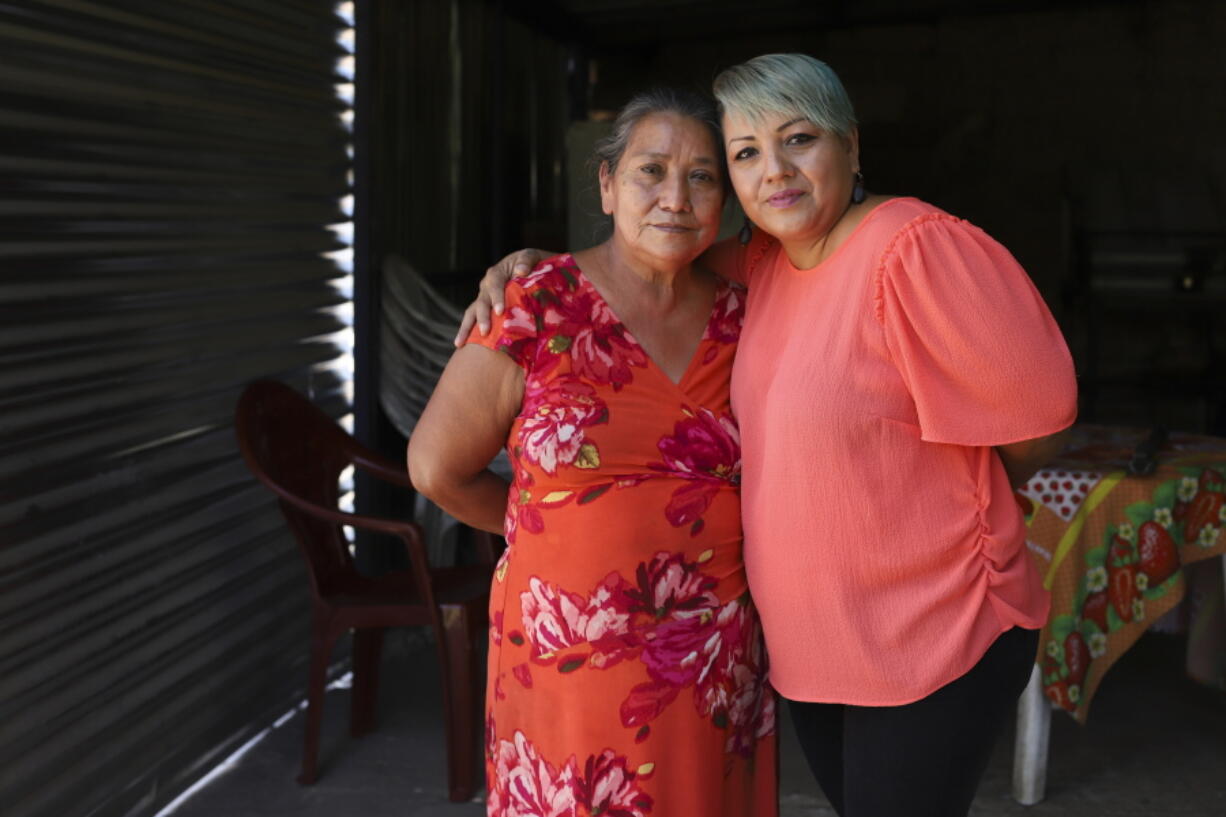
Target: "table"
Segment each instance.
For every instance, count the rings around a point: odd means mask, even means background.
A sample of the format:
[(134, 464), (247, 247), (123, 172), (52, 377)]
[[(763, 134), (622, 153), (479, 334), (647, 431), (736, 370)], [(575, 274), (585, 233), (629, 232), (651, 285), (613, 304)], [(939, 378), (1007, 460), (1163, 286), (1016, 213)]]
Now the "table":
[[(1148, 431), (1104, 426), (1078, 425), (1062, 457), (1040, 471), (1016, 494), (1027, 524), (1027, 544), (1052, 594), (1052, 609), (1040, 643), (1040, 651), (1031, 682), (1020, 704), (1014, 772), (1015, 797), (1027, 805), (1043, 798), (1047, 735), (1051, 708), (1062, 709), (1084, 724), (1094, 695), (1105, 674), (1153, 622), (1176, 606), (1186, 594), (1185, 567), (1194, 562), (1222, 556), (1224, 581), (1226, 573), (1226, 439), (1173, 433), (1158, 454), (1158, 468), (1149, 476), (1139, 477), (1126, 470), (1136, 445), (1147, 437)], [(1192, 642), (1191, 649), (1207, 648)]]

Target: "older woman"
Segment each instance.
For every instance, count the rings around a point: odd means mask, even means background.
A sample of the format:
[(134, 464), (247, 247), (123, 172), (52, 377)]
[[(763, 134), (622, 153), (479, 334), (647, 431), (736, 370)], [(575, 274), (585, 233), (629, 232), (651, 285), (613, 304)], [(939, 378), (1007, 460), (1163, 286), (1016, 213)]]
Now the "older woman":
[[(508, 545), (493, 582), (487, 706), (488, 814), (493, 815), (775, 815), (774, 697), (765, 686), (760, 624), (746, 593), (741, 544), (738, 431), (731, 417), (728, 386), (743, 310), (743, 292), (692, 263), (714, 241), (727, 186), (714, 105), (682, 92), (640, 94), (625, 108), (598, 154), (601, 204), (614, 223), (612, 237), (596, 247), (548, 259), (507, 290), (507, 309), (488, 335), (456, 351), (414, 433), (407, 457), (415, 486), (453, 515), (482, 529), (505, 532)], [(511, 455), (515, 482), (509, 487), (485, 467), (503, 444)]]
[(1058, 435), (1075, 417), (1075, 380), (1066, 345), (1039, 295), (1009, 252), (973, 225), (913, 198), (866, 195), (863, 187), (856, 121), (844, 88), (827, 65), (803, 54), (764, 55), (722, 72), (713, 88), (722, 108), (725, 152), (734, 189), (751, 223), (740, 241), (717, 246), (703, 261), (749, 287), (747, 311), (732, 387), (733, 406), (743, 429), (745, 553), (751, 589), (762, 614), (774, 685), (788, 701), (808, 763), (842, 817), (966, 814), (1000, 730), (1030, 671), (1049, 601), (1025, 549), (1023, 524), (1011, 491), (1059, 449)]

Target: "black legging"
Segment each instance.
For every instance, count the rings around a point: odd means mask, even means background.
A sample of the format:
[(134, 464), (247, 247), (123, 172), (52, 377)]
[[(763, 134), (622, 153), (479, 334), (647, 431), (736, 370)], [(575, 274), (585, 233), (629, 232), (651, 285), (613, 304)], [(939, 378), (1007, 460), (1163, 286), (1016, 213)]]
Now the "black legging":
[(1014, 628), (1000, 635), (976, 665), (964, 675), (917, 702), (899, 706), (873, 707), (788, 701), (798, 737), (810, 767), (831, 804), (841, 817), (966, 817), (996, 741), (1027, 682), (1036, 656), (1039, 631)]

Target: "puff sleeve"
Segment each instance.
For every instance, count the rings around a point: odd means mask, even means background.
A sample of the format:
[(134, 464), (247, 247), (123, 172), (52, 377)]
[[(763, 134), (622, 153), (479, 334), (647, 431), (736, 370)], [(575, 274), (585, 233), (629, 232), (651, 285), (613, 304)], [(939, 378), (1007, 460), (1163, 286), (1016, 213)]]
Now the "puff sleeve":
[(533, 273), (523, 278), (510, 280), (505, 289), (505, 308), (501, 315), (491, 314), (490, 332), (482, 336), (476, 326), (470, 331), (465, 344), (477, 344), (506, 354), (524, 371), (530, 370), (535, 356), (543, 318), (541, 300), (532, 296), (539, 274)]
[(1002, 245), (968, 222), (941, 213), (924, 216), (903, 227), (883, 253), (877, 272), (876, 312), (883, 329), (887, 349), (913, 399), (924, 441), (975, 446), (1001, 445), (1049, 435), (1070, 426), (1076, 417), (1076, 384), (1072, 362), (1062, 334), (1038, 292), (1020, 265)]

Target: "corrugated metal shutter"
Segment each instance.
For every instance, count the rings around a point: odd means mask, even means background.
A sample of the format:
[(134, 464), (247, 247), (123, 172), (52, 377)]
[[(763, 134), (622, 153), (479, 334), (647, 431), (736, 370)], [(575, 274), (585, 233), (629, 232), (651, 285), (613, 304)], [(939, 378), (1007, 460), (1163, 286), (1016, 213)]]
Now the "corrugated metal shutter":
[(137, 0), (117, 3), (49, 0), (0, 5), (0, 733), (0, 808), (6, 816), (149, 814), (289, 701), (305, 679), (307, 592), (299, 557), (269, 494), (250, 478), (236, 452), (231, 414), (242, 383), (267, 375), (309, 391), (336, 416), (348, 413), (347, 376), (338, 369), (342, 270), (324, 254), (344, 247), (327, 225), (348, 221), (339, 204), (349, 189), (348, 140), (336, 89), (342, 20), (328, 1)]

